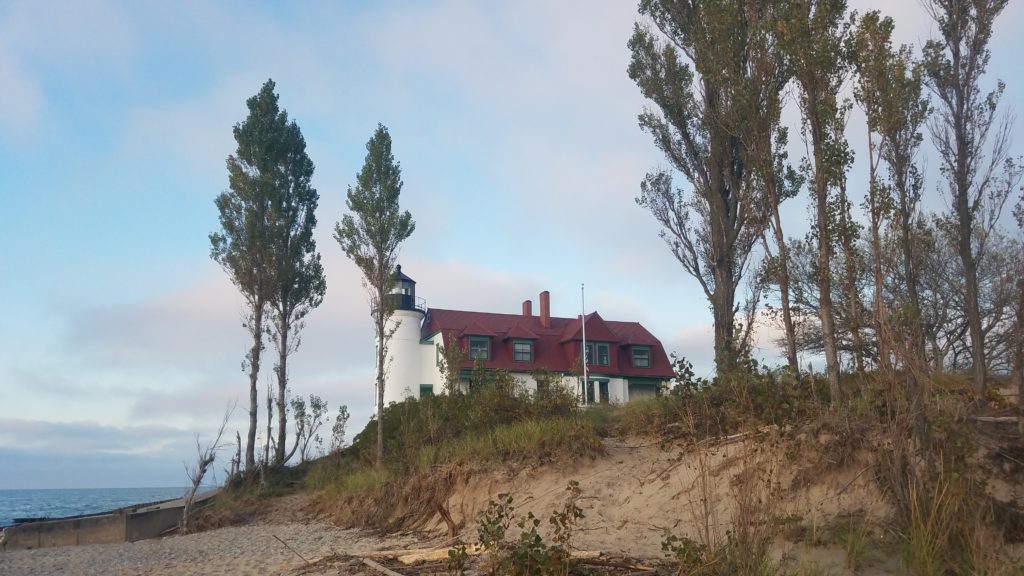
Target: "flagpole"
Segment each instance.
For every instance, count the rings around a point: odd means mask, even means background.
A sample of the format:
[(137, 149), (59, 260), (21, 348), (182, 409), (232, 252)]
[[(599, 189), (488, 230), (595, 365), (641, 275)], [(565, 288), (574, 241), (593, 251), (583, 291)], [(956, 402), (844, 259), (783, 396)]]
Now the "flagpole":
[(585, 308), (585, 299), (584, 284), (581, 282), (581, 314), (582, 336), (582, 349), (581, 349), (583, 380), (583, 403), (587, 405), (587, 394), (589, 385), (588, 372), (588, 361), (586, 343), (585, 319), (586, 315)]

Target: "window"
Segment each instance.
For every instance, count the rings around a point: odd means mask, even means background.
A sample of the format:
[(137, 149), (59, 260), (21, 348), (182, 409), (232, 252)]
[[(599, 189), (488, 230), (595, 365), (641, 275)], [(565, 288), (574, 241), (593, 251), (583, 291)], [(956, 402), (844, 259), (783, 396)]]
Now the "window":
[(468, 354), (470, 360), (483, 360), (485, 361), (490, 359), (489, 348), (490, 341), (488, 337), (469, 336), (469, 347)]
[(433, 395), (433, 384), (420, 384), (420, 398)]
[(528, 340), (513, 340), (513, 360), (516, 362), (526, 362), (524, 363), (532, 362), (532, 342)]
[(650, 368), (650, 347), (637, 346), (632, 348), (632, 359), (633, 367), (638, 368)]
[(587, 351), (587, 357), (588, 365), (601, 366), (610, 366), (610, 348), (608, 343), (604, 342), (588, 342), (586, 347)]

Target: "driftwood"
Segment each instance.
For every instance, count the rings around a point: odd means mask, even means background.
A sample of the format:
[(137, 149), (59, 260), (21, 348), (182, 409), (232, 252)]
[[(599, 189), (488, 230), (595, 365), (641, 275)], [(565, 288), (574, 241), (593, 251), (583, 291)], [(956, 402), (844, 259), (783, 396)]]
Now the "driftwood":
[(290, 551), (304, 561), (307, 567), (311, 564), (309, 560), (304, 557), (275, 534), (273, 537)]
[[(436, 561), (448, 559), (449, 548), (434, 548), (430, 549), (415, 549), (379, 551), (360, 554), (362, 558), (394, 558), (404, 564), (411, 564), (423, 561)], [(583, 561), (598, 559), (601, 555), (601, 551), (571, 551), (570, 558)], [(482, 554), (485, 550), (479, 545), (469, 545), (465, 550), (467, 555), (474, 556)]]
[(582, 558), (576, 559), (580, 564), (603, 567), (618, 568), (627, 570), (644, 571), (654, 571), (655, 568), (639, 564), (631, 564), (631, 563), (600, 559), (596, 558)]
[(385, 567), (374, 561), (363, 557), (362, 561), (365, 565), (379, 572), (388, 576), (403, 576), (403, 575), (390, 569)]
[(1004, 416), (1000, 417), (982, 416), (971, 416), (970, 418), (976, 421), (982, 422), (1001, 423), (1013, 423), (1018, 422), (1018, 416)]
[[(361, 553), (358, 556), (368, 558), (399, 558), (404, 556), (430, 553), (437, 552), (443, 552), (446, 556), (449, 548), (424, 548), (402, 549), (384, 550)], [(472, 555), (474, 546), (467, 546), (467, 554)]]

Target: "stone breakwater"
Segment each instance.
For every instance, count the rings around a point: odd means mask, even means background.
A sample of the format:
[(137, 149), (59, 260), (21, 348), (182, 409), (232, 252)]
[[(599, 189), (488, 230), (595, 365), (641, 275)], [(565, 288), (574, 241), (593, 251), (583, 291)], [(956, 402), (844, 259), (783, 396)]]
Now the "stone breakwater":
[(15, 575), (111, 575), (118, 576), (141, 575), (255, 575), (300, 573), (306, 564), (304, 560), (315, 561), (334, 553), (353, 555), (377, 550), (422, 547), (423, 542), (411, 535), (381, 536), (360, 530), (342, 529), (320, 522), (238, 526), (187, 535), (135, 542), (0, 552), (0, 576)]

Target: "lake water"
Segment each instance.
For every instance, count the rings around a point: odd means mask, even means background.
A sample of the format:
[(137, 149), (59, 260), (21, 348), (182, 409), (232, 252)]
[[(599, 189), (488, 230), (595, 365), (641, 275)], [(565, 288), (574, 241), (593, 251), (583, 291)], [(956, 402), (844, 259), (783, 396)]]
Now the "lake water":
[(55, 518), (104, 512), (128, 506), (182, 497), (186, 491), (183, 487), (163, 488), (66, 489), (46, 489), (0, 490), (0, 528), (13, 524), (13, 518), (30, 518), (40, 517)]

